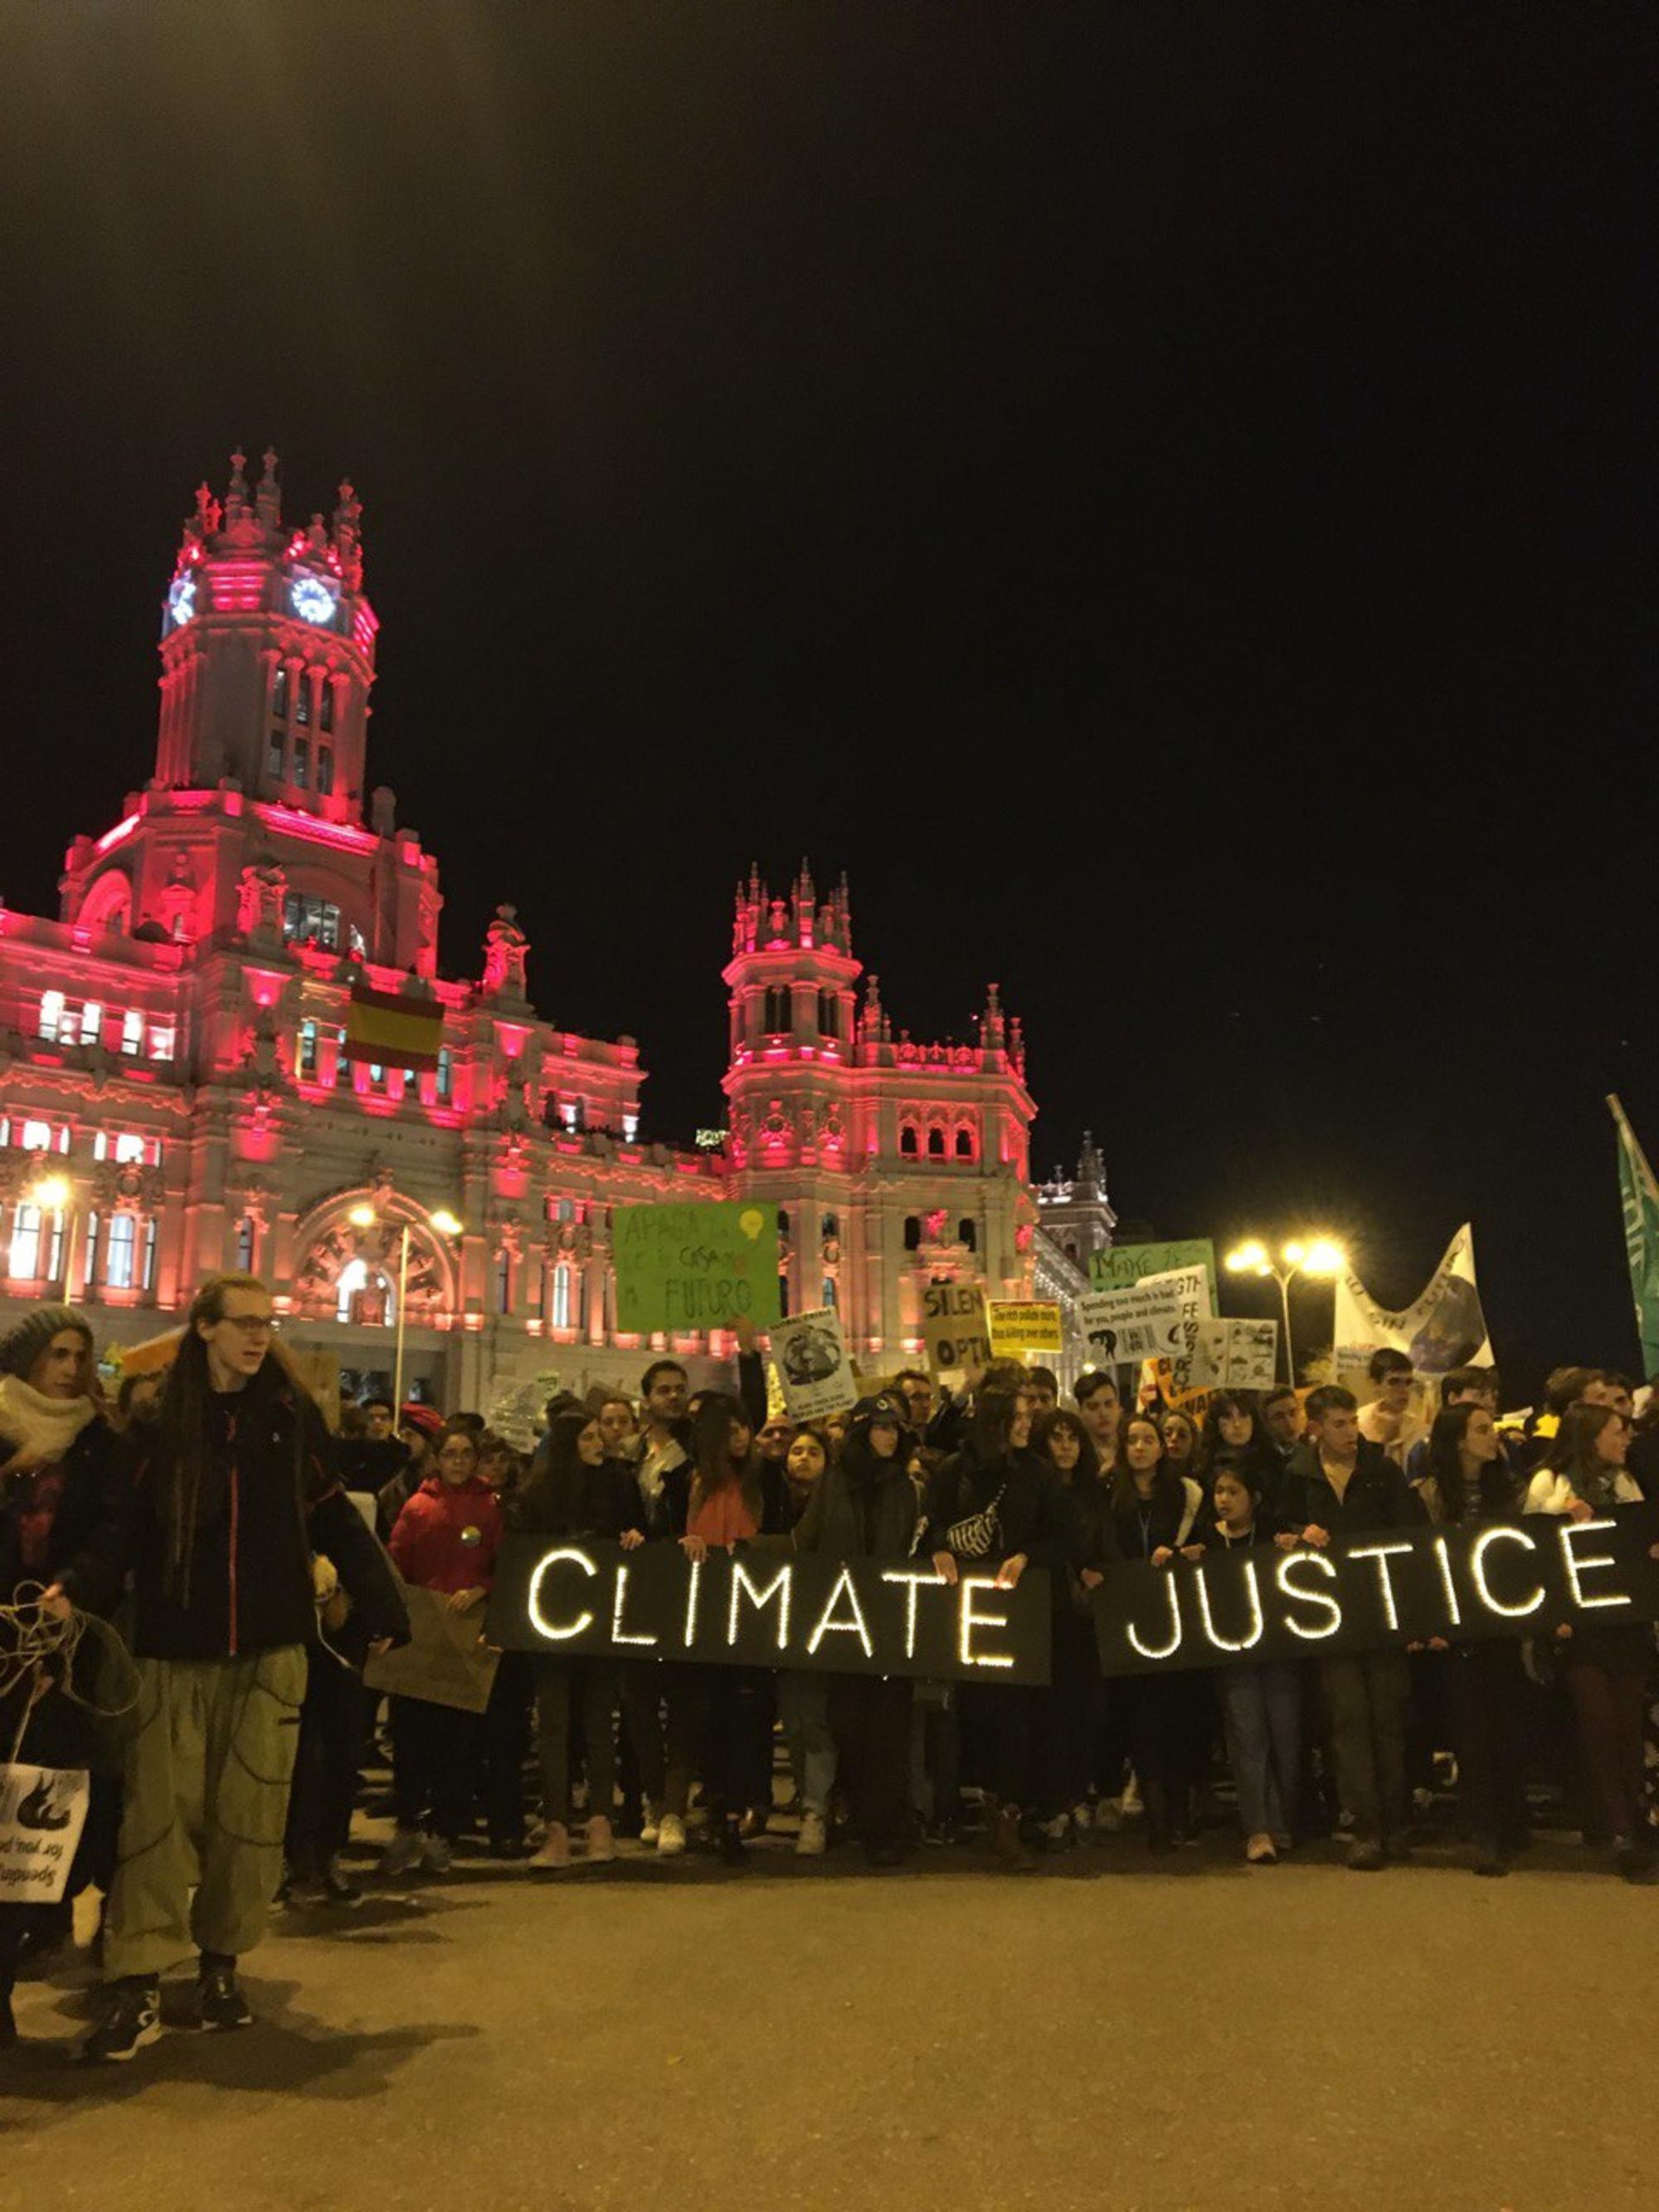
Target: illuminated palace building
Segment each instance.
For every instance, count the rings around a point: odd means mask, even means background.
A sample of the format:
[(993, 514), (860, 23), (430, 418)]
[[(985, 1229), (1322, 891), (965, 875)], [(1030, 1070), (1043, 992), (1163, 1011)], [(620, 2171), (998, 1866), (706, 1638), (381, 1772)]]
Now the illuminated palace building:
[[(164, 601), (155, 773), (111, 829), (70, 846), (55, 922), (0, 908), (0, 1310), (64, 1295), (96, 1312), (102, 1336), (131, 1342), (168, 1327), (203, 1278), (223, 1268), (256, 1271), (275, 1285), (292, 1335), (337, 1354), (348, 1375), (390, 1378), (400, 1312), (409, 1382), (447, 1403), (483, 1404), (552, 1370), (571, 1385), (637, 1376), (641, 1344), (617, 1334), (608, 1251), (611, 1208), (631, 1202), (743, 1196), (776, 1210), (787, 1307), (835, 1304), (866, 1364), (890, 1364), (915, 1344), (919, 1285), (929, 1277), (981, 1276), (996, 1296), (1082, 1277), (1042, 1230), (1028, 1179), (1029, 1096), (1021, 1033), (990, 988), (974, 1044), (919, 1045), (895, 1027), (853, 951), (846, 885), (820, 902), (805, 869), (782, 898), (753, 878), (738, 889), (727, 986), (731, 1039), (724, 1129), (690, 1150), (647, 1140), (640, 1129), (642, 1068), (635, 1040), (580, 1037), (539, 1018), (526, 994), (526, 941), (509, 906), (497, 908), (474, 980), (439, 974), (439, 865), (365, 774), (378, 622), (365, 592), (360, 505), (346, 483), (331, 519), (284, 525), (274, 454), (251, 490), (235, 455), (224, 501), (198, 490)], [(358, 1057), (365, 1001), (389, 1034), (425, 1037), (422, 1066)], [(690, 1359), (727, 1347), (690, 1337), (675, 1346)]]

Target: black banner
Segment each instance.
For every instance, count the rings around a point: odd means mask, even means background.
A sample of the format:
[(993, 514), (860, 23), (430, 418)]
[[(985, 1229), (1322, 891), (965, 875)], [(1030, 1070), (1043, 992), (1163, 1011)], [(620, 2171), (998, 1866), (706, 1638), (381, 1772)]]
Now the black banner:
[(1043, 1685), (1049, 1680), (1051, 1635), (1048, 1577), (1028, 1571), (1015, 1589), (998, 1589), (992, 1572), (963, 1569), (955, 1587), (940, 1582), (928, 1561), (844, 1560), (762, 1550), (717, 1551), (694, 1566), (677, 1544), (657, 1543), (625, 1552), (619, 1545), (514, 1536), (498, 1553), (484, 1632), (501, 1649), (779, 1668)]
[(1177, 1668), (1328, 1656), (1443, 1638), (1449, 1643), (1552, 1634), (1560, 1621), (1591, 1628), (1659, 1619), (1659, 1564), (1649, 1555), (1656, 1525), (1648, 1508), (1633, 1508), (1585, 1522), (1543, 1516), (1462, 1528), (1379, 1530), (1324, 1549), (1237, 1547), (1157, 1568), (1138, 1561), (1112, 1568), (1093, 1598), (1102, 1670), (1108, 1676)]

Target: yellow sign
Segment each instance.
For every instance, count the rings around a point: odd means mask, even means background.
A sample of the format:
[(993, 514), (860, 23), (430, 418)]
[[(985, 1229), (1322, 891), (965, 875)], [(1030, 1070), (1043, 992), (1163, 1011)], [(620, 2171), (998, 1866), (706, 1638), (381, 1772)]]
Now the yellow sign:
[(992, 1352), (994, 1357), (1012, 1358), (1030, 1364), (1060, 1356), (1065, 1349), (1060, 1305), (1054, 1302), (1017, 1302), (989, 1300), (987, 1309)]

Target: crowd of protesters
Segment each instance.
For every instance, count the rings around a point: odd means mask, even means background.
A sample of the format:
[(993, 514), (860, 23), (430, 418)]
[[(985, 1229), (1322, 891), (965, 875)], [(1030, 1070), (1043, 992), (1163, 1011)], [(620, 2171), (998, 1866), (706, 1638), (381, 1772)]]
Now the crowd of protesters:
[[(194, 1953), (203, 2025), (232, 2029), (252, 2017), (237, 1976), (272, 1904), (350, 1903), (361, 1892), (344, 1863), (377, 1743), (389, 1748), (392, 1831), (373, 1871), (386, 1883), (446, 1874), (459, 1850), (483, 1849), (544, 1879), (615, 1860), (619, 1837), (669, 1861), (696, 1844), (735, 1865), (774, 1827), (805, 1859), (854, 1844), (876, 1867), (978, 1835), (992, 1865), (1015, 1872), (1097, 1835), (1138, 1828), (1152, 1853), (1173, 1852), (1229, 1820), (1253, 1866), (1334, 1833), (1356, 1871), (1411, 1856), (1414, 1826), (1448, 1795), (1475, 1872), (1504, 1875), (1540, 1825), (1569, 1827), (1628, 1881), (1656, 1874), (1655, 1630), (1648, 1624), (1102, 1679), (1091, 1597), (1112, 1567), (1249, 1546), (1321, 1547), (1379, 1529), (1608, 1513), (1659, 1495), (1659, 1404), (1615, 1372), (1564, 1367), (1525, 1424), (1500, 1424), (1495, 1374), (1471, 1366), (1443, 1376), (1427, 1415), (1403, 1354), (1378, 1354), (1366, 1403), (1337, 1385), (1214, 1395), (1201, 1414), (1122, 1397), (1110, 1373), (1085, 1370), (1066, 1405), (1052, 1373), (999, 1360), (956, 1394), (910, 1369), (834, 1420), (797, 1425), (769, 1406), (753, 1334), (740, 1334), (736, 1389), (697, 1389), (675, 1359), (652, 1359), (637, 1390), (554, 1397), (534, 1452), (519, 1452), (475, 1414), (368, 1398), (331, 1434), (275, 1340), (270, 1291), (251, 1276), (204, 1285), (165, 1377), (130, 1377), (108, 1403), (82, 1316), (41, 1307), (0, 1336), (0, 1753), (95, 1775), (70, 1890), (103, 1893), (104, 2003), (82, 2055), (126, 2059), (159, 2034), (161, 1974)], [(1042, 1570), (1052, 1598), (1052, 1680), (1042, 1687), (514, 1651), (500, 1654), (483, 1712), (364, 1687), (368, 1656), (408, 1641), (410, 1590), (482, 1622), (499, 1548), (513, 1531), (551, 1539), (885, 1559), (927, 1559), (947, 1583), (969, 1565), (1008, 1587)], [(0, 2045), (13, 2034), (9, 1993), (27, 1956), (62, 1939), (69, 1905), (0, 1905)], [(114, 1620), (131, 1657), (122, 1676), (106, 1640), (58, 1634), (87, 1617)]]

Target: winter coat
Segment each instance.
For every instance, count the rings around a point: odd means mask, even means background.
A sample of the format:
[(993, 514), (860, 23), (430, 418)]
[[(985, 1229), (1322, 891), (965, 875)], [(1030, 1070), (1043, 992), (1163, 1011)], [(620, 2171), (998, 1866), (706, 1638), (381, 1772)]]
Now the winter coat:
[(795, 1551), (835, 1558), (905, 1559), (910, 1555), (921, 1516), (917, 1492), (902, 1455), (886, 1462), (878, 1460), (855, 1436), (848, 1439), (839, 1459), (829, 1464), (815, 1483), (805, 1511), (792, 1531)]
[(926, 1532), (921, 1548), (930, 1553), (950, 1549), (949, 1531), (954, 1524), (995, 1504), (1000, 1537), (984, 1562), (992, 1566), (1018, 1554), (1062, 1583), (1070, 1571), (1083, 1563), (1084, 1535), (1082, 1521), (1055, 1469), (1028, 1447), (1015, 1448), (996, 1462), (983, 1463), (969, 1443), (950, 1458), (929, 1482), (925, 1506)]
[(404, 1507), (392, 1530), (389, 1548), (393, 1562), (406, 1583), (447, 1595), (489, 1586), (503, 1529), (499, 1501), (489, 1485), (475, 1474), (461, 1486), (452, 1486), (437, 1474), (428, 1479)]
[(1421, 1525), (1426, 1517), (1420, 1500), (1410, 1487), (1401, 1469), (1381, 1448), (1361, 1438), (1355, 1468), (1340, 1502), (1322, 1468), (1316, 1444), (1300, 1443), (1291, 1459), (1279, 1509), (1285, 1528), (1299, 1529), (1313, 1524), (1337, 1537), (1375, 1529)]
[(527, 1478), (505, 1510), (506, 1525), (512, 1532), (551, 1537), (617, 1541), (627, 1531), (647, 1534), (645, 1512), (631, 1463), (607, 1459), (596, 1467), (581, 1468), (581, 1479), (562, 1500), (550, 1479)]

